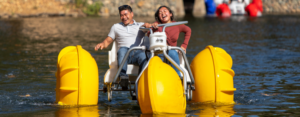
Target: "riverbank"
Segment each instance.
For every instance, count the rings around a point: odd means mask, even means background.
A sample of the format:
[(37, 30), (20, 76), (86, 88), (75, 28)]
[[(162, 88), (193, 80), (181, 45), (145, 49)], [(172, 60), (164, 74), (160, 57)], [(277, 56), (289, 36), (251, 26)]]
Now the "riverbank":
[(84, 17), (88, 15), (101, 16), (118, 16), (118, 7), (122, 5), (127, 4), (131, 6), (136, 16), (153, 16), (155, 12), (157, 7), (164, 5), (168, 6), (174, 11), (176, 16), (185, 16), (184, 8), (182, 0), (154, 0), (150, 1), (138, 0), (0, 0), (0, 17), (5, 19), (9, 18), (32, 17), (42, 17), (61, 16)]
[(75, 5), (69, 2), (70, 1), (66, 2), (54, 0), (0, 0), (0, 17), (5, 19), (6, 18), (11, 18), (30, 17), (40, 17), (59, 16), (66, 16), (79, 17), (86, 16), (82, 11), (82, 10), (76, 8)]
[(300, 0), (262, 0), (263, 4), (264, 12), (264, 14), (300, 14)]

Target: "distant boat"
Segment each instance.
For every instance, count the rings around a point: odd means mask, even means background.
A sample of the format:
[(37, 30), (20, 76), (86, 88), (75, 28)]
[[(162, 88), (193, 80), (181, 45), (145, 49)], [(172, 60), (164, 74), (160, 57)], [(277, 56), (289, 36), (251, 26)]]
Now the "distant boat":
[(244, 15), (246, 14), (245, 7), (249, 4), (249, 0), (231, 0), (230, 5), (229, 3), (229, 7), (231, 11), (232, 15)]
[[(206, 10), (208, 16), (214, 16), (215, 14), (218, 16), (225, 17), (229, 17), (232, 15), (246, 15), (254, 17), (261, 16), (263, 11), (262, 2), (261, 0), (252, 0), (251, 4), (249, 0), (205, 0)], [(214, 1), (214, 5), (213, 3)]]

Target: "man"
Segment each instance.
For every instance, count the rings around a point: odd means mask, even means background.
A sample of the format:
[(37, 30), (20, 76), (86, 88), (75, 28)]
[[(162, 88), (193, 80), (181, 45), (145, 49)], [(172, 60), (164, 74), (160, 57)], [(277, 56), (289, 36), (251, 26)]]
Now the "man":
[[(111, 28), (107, 38), (102, 42), (98, 44), (95, 46), (95, 50), (106, 48), (115, 40), (117, 42), (118, 50), (117, 55), (118, 65), (120, 66), (121, 63), (128, 50), (133, 47), (142, 45), (143, 38), (146, 34), (138, 28), (142, 26), (149, 27), (151, 26), (151, 24), (145, 23), (137, 23), (133, 18), (134, 15), (132, 10), (130, 6), (128, 5), (124, 5), (119, 7), (119, 10), (120, 18), (122, 22), (114, 24)], [(145, 52), (141, 50), (133, 50), (129, 55), (129, 56), (122, 69), (119, 76), (120, 78), (120, 84), (123, 90), (128, 88), (128, 81), (129, 77), (126, 73), (127, 69), (127, 64), (132, 64), (139, 65), (139, 73), (143, 69), (147, 61), (146, 58)]]

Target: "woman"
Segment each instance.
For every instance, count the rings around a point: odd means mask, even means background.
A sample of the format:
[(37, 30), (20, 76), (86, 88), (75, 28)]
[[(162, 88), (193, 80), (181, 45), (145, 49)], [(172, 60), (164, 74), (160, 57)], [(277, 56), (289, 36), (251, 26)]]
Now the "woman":
[[(186, 54), (186, 50), (191, 34), (191, 30), (188, 26), (184, 25), (176, 25), (178, 26), (167, 27), (165, 30), (165, 32), (167, 36), (167, 44), (170, 46), (177, 46), (177, 42), (180, 32), (186, 33), (185, 34), (184, 42), (180, 46), (184, 51)], [(160, 6), (156, 12), (155, 15), (156, 22), (154, 24), (156, 23), (161, 24), (176, 22), (174, 20), (174, 16), (173, 12), (169, 7), (165, 6)], [(169, 49), (168, 54), (179, 66), (180, 63), (177, 51), (175, 50), (170, 50)], [(158, 27), (157, 29), (153, 29), (153, 32), (158, 32), (156, 31), (162, 32), (163, 27)], [(181, 77), (180, 72), (174, 65), (170, 65), (173, 67), (180, 77)], [(164, 59), (162, 54), (158, 55), (163, 59)], [(149, 36), (149, 33), (148, 34)]]

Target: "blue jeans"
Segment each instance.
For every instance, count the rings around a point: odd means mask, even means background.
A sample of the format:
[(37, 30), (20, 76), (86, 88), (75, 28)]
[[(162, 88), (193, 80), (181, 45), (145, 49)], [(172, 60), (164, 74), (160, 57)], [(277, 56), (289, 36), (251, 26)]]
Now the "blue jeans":
[[(122, 68), (122, 69), (119, 76), (129, 76), (126, 74), (127, 70), (127, 64), (131, 64), (138, 65), (139, 67), (139, 74), (145, 66), (147, 62), (145, 52), (142, 50), (134, 50), (132, 51), (131, 51), (127, 59), (127, 60)], [(124, 47), (120, 47), (117, 53), (118, 66), (120, 66), (126, 54), (129, 49), (130, 48)]]
[[(175, 50), (170, 50), (169, 49), (168, 54), (178, 65), (180, 65), (179, 56), (177, 51)], [(171, 67), (176, 71), (179, 76), (180, 78), (181, 76), (181, 74), (179, 70), (172, 64), (171, 63)], [(159, 58), (160, 57), (163, 61), (164, 59), (165, 58), (163, 54), (158, 54)]]

